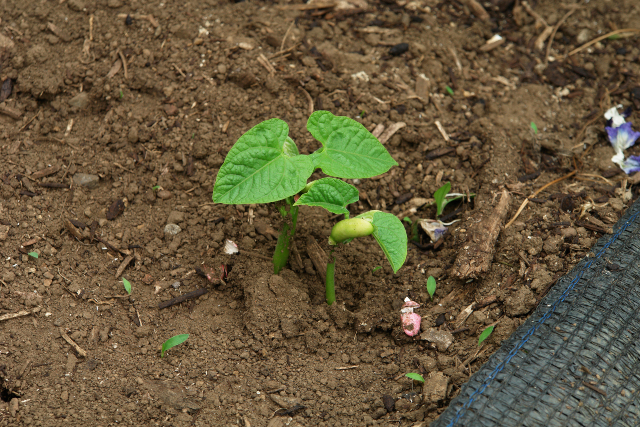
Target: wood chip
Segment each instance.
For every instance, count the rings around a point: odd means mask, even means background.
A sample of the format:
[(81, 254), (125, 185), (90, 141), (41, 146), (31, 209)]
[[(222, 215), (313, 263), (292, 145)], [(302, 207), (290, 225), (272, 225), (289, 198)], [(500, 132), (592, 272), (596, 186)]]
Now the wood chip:
[(115, 278), (120, 278), (125, 269), (128, 265), (134, 258), (134, 257), (130, 255), (125, 258), (120, 265), (117, 270), (115, 276)]
[(307, 243), (307, 252), (316, 270), (322, 278), (323, 284), (326, 280), (326, 273), (328, 258), (326, 254), (319, 244), (313, 236), (308, 236)]
[(87, 352), (83, 349), (77, 344), (66, 334), (62, 328), (60, 328), (60, 333), (63, 339), (73, 347), (79, 356), (87, 358)]
[(0, 317), (0, 321), (8, 320), (11, 319), (24, 316), (30, 314), (31, 312), (29, 311), (24, 310), (14, 313), (8, 313), (1, 316)]
[(490, 15), (486, 11), (482, 5), (475, 0), (461, 0), (461, 2), (467, 6), (476, 17), (482, 21), (487, 21), (490, 19)]
[[(373, 135), (377, 138), (381, 137), (380, 136), (383, 132), (385, 128), (384, 124), (380, 123), (381, 124), (376, 125), (372, 132)], [(638, 174), (640, 175), (640, 171)]]
[(423, 74), (419, 74), (416, 80), (415, 92), (418, 97), (423, 100), (428, 101), (429, 100), (430, 80)]
[(59, 169), (58, 167), (49, 167), (33, 173), (31, 176), (32, 179), (39, 179), (56, 173), (60, 170)]
[(109, 79), (113, 78), (120, 70), (122, 67), (122, 61), (118, 58), (114, 63), (107, 75), (106, 77)]
[(405, 122), (397, 122), (388, 127), (382, 134), (382, 135), (378, 138), (381, 143), (384, 144), (399, 130), (407, 126)]
[(67, 230), (73, 236), (79, 240), (83, 240), (83, 236), (81, 232), (67, 219), (64, 220), (64, 225)]
[(120, 199), (118, 199), (111, 204), (106, 213), (106, 219), (108, 220), (112, 220), (119, 216), (124, 210), (124, 202)]
[(20, 118), (22, 113), (19, 111), (13, 108), (4, 105), (0, 105), (0, 114), (3, 114), (8, 116), (15, 120), (21, 119)]
[(450, 141), (450, 138), (447, 133), (440, 121), (437, 120), (434, 122), (438, 130), (441, 134), (447, 143), (448, 142)]
[(500, 227), (507, 215), (510, 201), (510, 196), (507, 190), (503, 190), (500, 201), (496, 207), (485, 216), (482, 215), (471, 222), (476, 224), (469, 229), (467, 242), (463, 243), (453, 267), (453, 274), (461, 279), (478, 278), (483, 273), (489, 271), (495, 250), (495, 243), (500, 231)]

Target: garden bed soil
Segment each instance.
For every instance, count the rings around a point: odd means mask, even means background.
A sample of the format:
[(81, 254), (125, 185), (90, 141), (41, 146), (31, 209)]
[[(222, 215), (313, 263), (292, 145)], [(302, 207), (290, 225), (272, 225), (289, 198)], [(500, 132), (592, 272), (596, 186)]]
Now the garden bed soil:
[[(637, 37), (604, 40), (567, 58), (569, 51), (615, 28), (640, 28), (640, 3), (593, 0), (572, 11), (554, 1), (514, 2), (486, 3), (487, 21), (471, 14), (472, 2), (402, 1), (332, 3), (313, 7), (299, 3), (199, 1), (152, 3), (132, 0), (37, 2), (6, 0), (0, 28), (0, 256), (0, 315), (23, 314), (0, 322), (0, 425), (51, 426), (58, 425), (269, 426), (426, 425), (440, 414), (470, 376), (524, 320), (559, 277), (579, 261), (637, 197), (636, 177), (628, 177), (611, 162), (613, 151), (604, 132), (604, 110), (619, 103), (636, 110), (640, 101)], [(437, 248), (422, 231), (410, 246), (405, 266), (395, 275), (371, 237), (337, 248), (336, 305), (325, 305), (322, 276), (308, 254), (328, 250), (327, 236), (338, 218), (318, 208), (301, 207), (293, 254), (287, 269), (273, 276), (270, 260), (281, 218), (275, 205), (225, 206), (210, 201), (216, 174), (233, 142), (252, 126), (273, 116), (285, 120), (302, 153), (312, 153), (319, 145), (304, 128), (311, 109), (357, 118), (367, 129), (397, 127), (397, 132), (380, 136), (399, 165), (380, 177), (353, 182), (362, 193), (351, 214), (379, 208), (413, 220), (435, 217), (435, 208), (418, 202), (449, 181), (454, 191), (477, 196), (447, 207), (444, 215), (455, 222)], [(461, 280), (456, 259), (488, 235), (482, 228), (507, 190), (511, 200), (486, 271)], [(412, 339), (401, 330), (400, 309), (405, 296), (419, 302), (423, 333)], [(160, 346), (170, 336), (187, 333), (190, 339), (160, 357)], [(504, 228), (526, 198), (546, 184), (576, 172), (535, 195), (509, 227)], [(200, 288), (204, 295), (160, 309), (158, 305)], [(433, 302), (425, 289), (428, 276), (438, 279)], [(223, 254), (226, 238), (238, 244), (239, 255)], [(535, 44), (548, 25), (555, 33), (539, 49)], [(424, 387), (403, 376), (410, 371), (423, 374)], [(492, 324), (494, 333), (479, 347), (478, 335)], [(164, 231), (168, 222), (180, 226), (177, 235)], [(122, 276), (133, 285), (130, 297), (124, 290)], [(486, 45), (498, 33), (504, 41)]]

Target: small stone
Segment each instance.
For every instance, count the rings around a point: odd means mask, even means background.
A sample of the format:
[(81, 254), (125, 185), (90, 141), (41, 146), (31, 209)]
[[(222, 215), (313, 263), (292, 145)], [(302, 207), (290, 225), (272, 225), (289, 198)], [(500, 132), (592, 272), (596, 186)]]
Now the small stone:
[(111, 8), (117, 8), (122, 7), (123, 3), (121, 0), (108, 0), (107, 2), (107, 6)]
[(561, 230), (561, 234), (563, 238), (572, 238), (576, 236), (577, 236), (577, 231), (575, 228), (571, 227), (568, 227)]
[(181, 282), (177, 281), (171, 284), (171, 285), (174, 289), (178, 289), (180, 287), (180, 283)]
[(65, 402), (67, 402), (69, 397), (68, 390), (67, 392), (66, 390), (61, 392), (61, 400)]
[(171, 223), (170, 223), (166, 225), (164, 229), (164, 233), (166, 237), (171, 239), (176, 235), (182, 231), (182, 230), (178, 225)]
[(218, 69), (218, 73), (222, 74), (226, 74), (227, 70), (227, 66), (224, 64), (218, 64), (217, 69)]
[(291, 397), (281, 396), (277, 394), (269, 394), (269, 396), (273, 402), (285, 409), (288, 409), (301, 404), (300, 399)]
[(82, 12), (85, 7), (85, 3), (81, 0), (69, 0), (67, 3), (68, 7), (72, 10), (78, 12)]
[(98, 221), (100, 227), (103, 227), (107, 225), (108, 224), (108, 220), (105, 218), (100, 218)]
[(409, 47), (408, 43), (400, 43), (390, 48), (389, 53), (392, 56), (398, 56), (408, 51)]
[(436, 329), (437, 328), (429, 328), (420, 335), (421, 340), (424, 340), (432, 343), (437, 346), (438, 351), (442, 352), (446, 351), (453, 342), (453, 336), (450, 332)]
[(14, 273), (11, 271), (8, 271), (4, 272), (2, 277), (4, 282), (9, 283), (13, 282), (14, 279), (15, 281), (15, 273)]
[(165, 112), (168, 116), (174, 116), (178, 114), (178, 109), (175, 105), (171, 104), (168, 104), (163, 107), (163, 108)]
[(81, 92), (75, 96), (68, 101), (71, 106), (76, 108), (81, 109), (85, 108), (88, 104), (89, 100), (88, 94), (85, 92)]
[(8, 238), (8, 234), (10, 227), (7, 225), (0, 225), (0, 241), (3, 241), (7, 239)]
[(383, 395), (382, 398), (383, 404), (387, 412), (391, 412), (394, 410), (395, 406), (395, 402), (392, 396), (388, 395)]
[(137, 127), (133, 127), (129, 130), (128, 135), (128, 141), (131, 143), (137, 143), (139, 140), (138, 128)]
[(73, 176), (73, 180), (76, 185), (84, 187), (89, 189), (93, 189), (97, 187), (99, 182), (99, 176), (90, 174), (81, 173), (77, 173)]
[(77, 358), (71, 353), (69, 353), (68, 356), (66, 366), (66, 373), (73, 373), (74, 370), (77, 363)]
[(548, 254), (555, 254), (559, 252), (560, 248), (564, 241), (564, 238), (560, 235), (550, 235), (546, 240), (543, 246), (543, 250)]
[(426, 391), (425, 396), (428, 401), (435, 403), (445, 399), (447, 394), (448, 378), (441, 372), (431, 372), (425, 380), (425, 383), (422, 390)]
[(576, 40), (577, 44), (581, 45), (585, 43), (591, 39), (591, 32), (590, 30), (585, 28), (580, 31), (576, 37)]
[(527, 286), (523, 286), (515, 293), (504, 300), (505, 312), (509, 317), (515, 317), (528, 314), (536, 305), (536, 299), (532, 291)]
[(19, 402), (18, 398), (12, 398), (9, 404), (9, 412), (12, 417), (15, 417), (18, 411), (19, 406)]
[(177, 224), (183, 222), (184, 222), (184, 213), (179, 211), (173, 210), (175, 211), (171, 211), (167, 219), (167, 224)]
[(172, 197), (172, 193), (166, 190), (159, 190), (157, 193), (157, 197), (163, 200), (166, 200), (171, 198)]
[(193, 44), (197, 46), (202, 45), (204, 41), (203, 39), (198, 37), (194, 39)]

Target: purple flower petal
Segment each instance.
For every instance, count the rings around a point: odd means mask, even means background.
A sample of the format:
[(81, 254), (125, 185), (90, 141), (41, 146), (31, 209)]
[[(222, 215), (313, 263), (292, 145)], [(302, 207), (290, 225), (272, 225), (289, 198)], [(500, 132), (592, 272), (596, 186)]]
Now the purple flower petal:
[(629, 158), (625, 160), (622, 166), (621, 167), (626, 174), (632, 174), (630, 173), (640, 172), (640, 156), (629, 156)]
[(636, 141), (640, 136), (640, 132), (633, 131), (631, 122), (627, 122), (617, 127), (606, 127), (605, 129), (607, 132), (610, 141), (616, 151), (620, 152), (634, 145)]

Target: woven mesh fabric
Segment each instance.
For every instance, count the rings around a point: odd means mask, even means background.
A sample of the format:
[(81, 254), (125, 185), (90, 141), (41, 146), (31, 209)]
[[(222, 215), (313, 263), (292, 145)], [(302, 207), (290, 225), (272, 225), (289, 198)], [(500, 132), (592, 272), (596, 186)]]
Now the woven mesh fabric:
[(431, 427), (474, 426), (640, 426), (640, 202), (635, 202), (614, 228), (614, 234), (602, 237), (586, 258), (559, 280), (533, 313), (469, 381)]

